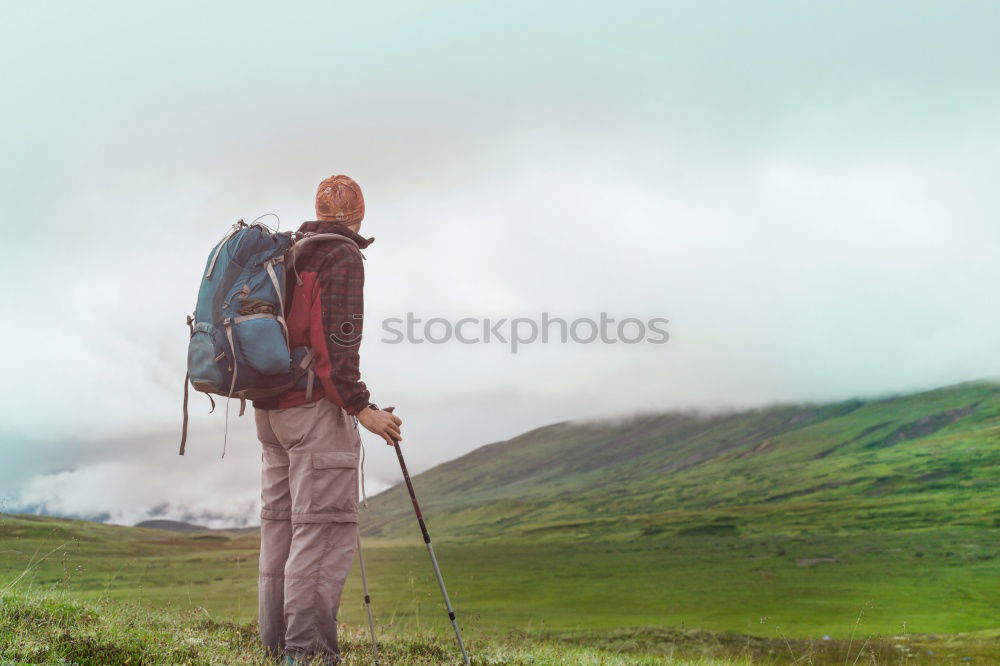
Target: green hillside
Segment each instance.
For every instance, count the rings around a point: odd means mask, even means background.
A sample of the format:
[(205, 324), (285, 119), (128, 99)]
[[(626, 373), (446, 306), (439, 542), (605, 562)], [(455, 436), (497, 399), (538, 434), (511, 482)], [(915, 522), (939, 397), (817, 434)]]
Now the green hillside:
[[(979, 381), (908, 396), (869, 401), (855, 400), (829, 405), (792, 405), (723, 414), (677, 413), (651, 414), (615, 421), (558, 424), (540, 428), (510, 440), (485, 446), (417, 476), (414, 483), (435, 535), (489, 539), (514, 535), (536, 539), (635, 539), (658, 534), (734, 534), (904, 530), (946, 526), (1000, 528), (1000, 385)], [(371, 499), (363, 529), (372, 536), (410, 535), (412, 519), (404, 488), (399, 485)]]

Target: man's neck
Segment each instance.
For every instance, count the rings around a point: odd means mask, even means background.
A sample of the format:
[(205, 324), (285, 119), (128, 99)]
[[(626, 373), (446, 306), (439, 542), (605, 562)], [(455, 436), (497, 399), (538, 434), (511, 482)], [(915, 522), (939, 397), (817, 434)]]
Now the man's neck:
[(345, 227), (355, 233), (359, 233), (361, 223), (359, 222), (348, 224), (334, 219), (323, 217), (317, 217), (317, 221), (327, 223), (338, 224)]

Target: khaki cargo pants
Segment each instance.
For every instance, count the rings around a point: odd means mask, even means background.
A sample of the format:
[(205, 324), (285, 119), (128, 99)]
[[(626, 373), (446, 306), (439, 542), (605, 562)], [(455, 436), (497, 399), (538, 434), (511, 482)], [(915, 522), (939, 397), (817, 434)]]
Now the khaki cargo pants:
[(254, 409), (257, 432), (263, 446), (262, 471), (261, 547), (259, 569), (259, 624), (261, 640), (270, 654), (291, 656), (302, 661), (321, 656), (323, 665), (340, 663), (337, 633), (337, 613), (344, 583), (354, 558), (357, 524), (357, 491), (360, 438), (354, 418), (325, 398), (302, 406), (271, 410)]

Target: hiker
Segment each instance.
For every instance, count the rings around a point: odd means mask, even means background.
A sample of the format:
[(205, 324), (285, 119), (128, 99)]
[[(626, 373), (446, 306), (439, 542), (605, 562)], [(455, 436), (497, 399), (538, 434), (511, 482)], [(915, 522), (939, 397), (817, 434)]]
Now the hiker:
[(337, 613), (344, 583), (354, 556), (357, 532), (357, 498), (360, 439), (357, 423), (392, 445), (392, 438), (400, 439), (400, 418), (369, 403), (370, 394), (359, 373), (359, 350), (362, 328), (364, 272), (361, 251), (374, 241), (358, 234), (365, 209), (363, 195), (355, 180), (338, 174), (320, 182), (315, 199), (316, 220), (302, 223), (298, 231), (342, 235), (354, 243), (322, 241), (307, 244), (295, 260), (296, 279), (286, 281), (285, 310), (289, 347), (309, 346), (313, 353), (316, 384), (307, 390), (291, 390), (275, 397), (253, 400), (257, 433), (263, 448), (261, 530), (259, 577), (259, 626), (261, 641), (270, 654), (293, 666), (321, 656), (323, 665), (340, 663), (337, 633)]

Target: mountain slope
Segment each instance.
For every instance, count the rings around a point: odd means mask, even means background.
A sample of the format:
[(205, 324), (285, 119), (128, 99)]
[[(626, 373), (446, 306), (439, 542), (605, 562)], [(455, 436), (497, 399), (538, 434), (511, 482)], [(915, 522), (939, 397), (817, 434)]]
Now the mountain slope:
[(138, 527), (164, 530), (178, 532), (190, 532), (209, 531), (210, 528), (182, 521), (161, 519), (143, 520), (133, 526)]
[[(948, 524), (1000, 527), (1000, 503), (994, 491), (1000, 483), (1000, 384), (973, 382), (912, 395), (870, 401), (856, 400), (826, 405), (791, 405), (723, 414), (669, 413), (590, 423), (562, 423), (540, 428), (510, 440), (485, 446), (414, 477), (414, 484), (434, 535), (485, 538), (517, 535), (538, 538), (626, 538), (673, 531), (679, 534), (829, 530), (906, 529)], [(413, 531), (411, 510), (404, 486), (396, 486), (373, 498), (362, 519), (364, 533), (383, 536), (408, 535)]]

